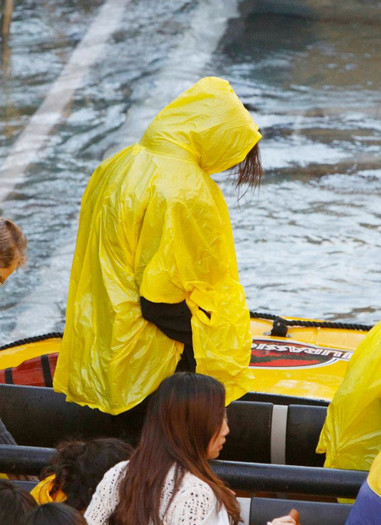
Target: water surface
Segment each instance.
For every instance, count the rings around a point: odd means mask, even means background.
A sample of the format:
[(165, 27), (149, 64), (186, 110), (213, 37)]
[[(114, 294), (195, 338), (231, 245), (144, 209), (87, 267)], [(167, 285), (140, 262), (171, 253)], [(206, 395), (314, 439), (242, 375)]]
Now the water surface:
[[(260, 126), (264, 136), (261, 146), (266, 175), (259, 191), (249, 192), (239, 198), (227, 173), (216, 176), (227, 198), (231, 214), (241, 280), (252, 310), (288, 315), (373, 324), (379, 320), (381, 232), (380, 217), (381, 169), (379, 161), (381, 120), (381, 72), (380, 68), (381, 42), (380, 27), (369, 19), (337, 16), (328, 20), (309, 8), (278, 12), (265, 2), (227, 1), (219, 12), (218, 2), (181, 1), (177, 2), (138, 0), (129, 3), (118, 30), (113, 33), (104, 53), (88, 73), (85, 84), (78, 90), (36, 163), (28, 167), (25, 176), (0, 205), (0, 213), (19, 222), (29, 239), (29, 261), (25, 270), (19, 270), (0, 291), (0, 343), (64, 328), (66, 297), (81, 197), (92, 171), (105, 156), (136, 139), (149, 120), (173, 96), (205, 74), (227, 77)], [(26, 1), (16, 5), (8, 45), (2, 48), (0, 103), (0, 161), (3, 162), (99, 11), (102, 1), (78, 2), (63, 0), (54, 3)]]

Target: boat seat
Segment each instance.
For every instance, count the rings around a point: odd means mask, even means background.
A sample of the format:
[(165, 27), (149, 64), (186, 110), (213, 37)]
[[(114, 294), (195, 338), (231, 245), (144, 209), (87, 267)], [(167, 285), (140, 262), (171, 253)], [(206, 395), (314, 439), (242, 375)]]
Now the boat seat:
[(246, 525), (263, 525), (275, 518), (288, 514), (293, 507), (298, 510), (300, 514), (300, 521), (302, 525), (344, 525), (351, 509), (352, 505), (348, 504), (324, 502), (318, 501), (293, 500), (255, 497), (251, 498), (249, 520)]
[(323, 406), (303, 405), (292, 404), (288, 405), (281, 405), (269, 402), (235, 401), (227, 409), (230, 431), (228, 438), (220, 455), (221, 459), (238, 461), (310, 466), (324, 466), (325, 454), (316, 454), (316, 448), (321, 430), (325, 420), (327, 407)]
[[(324, 455), (315, 453), (320, 432), (326, 416), (327, 407), (291, 404), (283, 405), (268, 402), (252, 401), (234, 401), (227, 409), (230, 429), (230, 433), (221, 455), (221, 459), (237, 461), (312, 466), (323, 466)], [(125, 413), (118, 416), (113, 416), (88, 407), (66, 402), (64, 394), (58, 394), (50, 388), (0, 384), (0, 417), (18, 444), (27, 446), (54, 447), (60, 441), (68, 437), (77, 437), (88, 438), (98, 436), (122, 437), (135, 444), (139, 436), (145, 408), (140, 405)]]

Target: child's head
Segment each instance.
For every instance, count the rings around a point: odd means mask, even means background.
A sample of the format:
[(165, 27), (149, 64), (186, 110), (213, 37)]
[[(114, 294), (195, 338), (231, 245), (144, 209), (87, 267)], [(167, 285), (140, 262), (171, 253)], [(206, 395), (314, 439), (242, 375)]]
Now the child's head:
[(20, 227), (10, 220), (0, 216), (0, 284), (3, 284), (8, 277), (20, 266), (24, 265), (27, 259), (27, 241)]
[(82, 514), (77, 510), (63, 503), (46, 503), (48, 504), (41, 505), (35, 508), (28, 516), (25, 522), (25, 525), (86, 525), (86, 521)]
[(74, 440), (61, 442), (57, 447), (57, 451), (49, 464), (41, 473), (41, 479), (51, 474), (55, 474), (53, 492), (60, 490), (67, 496), (66, 504), (80, 511), (84, 511), (90, 502), (93, 492), (105, 473), (113, 466), (121, 461), (128, 459), (133, 451), (131, 445), (117, 438), (95, 438), (87, 441)]
[(0, 479), (0, 524), (24, 525), (26, 517), (37, 505), (37, 504), (29, 492), (21, 488), (11, 481), (7, 479)]

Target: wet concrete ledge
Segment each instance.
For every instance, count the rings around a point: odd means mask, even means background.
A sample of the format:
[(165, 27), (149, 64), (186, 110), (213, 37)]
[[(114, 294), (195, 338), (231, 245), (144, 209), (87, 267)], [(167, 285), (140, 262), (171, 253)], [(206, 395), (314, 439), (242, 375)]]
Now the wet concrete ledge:
[(244, 17), (256, 14), (270, 14), (328, 21), (340, 23), (358, 22), (369, 24), (378, 24), (381, 19), (381, 2), (374, 2), (374, 0), (347, 0), (343, 3), (336, 0), (244, 0), (240, 5), (240, 11)]

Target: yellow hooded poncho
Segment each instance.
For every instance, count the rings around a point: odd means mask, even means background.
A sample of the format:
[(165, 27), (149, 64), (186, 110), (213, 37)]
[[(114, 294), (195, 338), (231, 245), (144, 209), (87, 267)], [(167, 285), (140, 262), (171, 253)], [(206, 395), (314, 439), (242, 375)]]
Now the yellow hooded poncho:
[(369, 470), (373, 460), (381, 450), (381, 322), (379, 322), (367, 335), (356, 349), (349, 362), (347, 372), (343, 381), (334, 396), (328, 408), (327, 415), (319, 440), (317, 448), (318, 453), (326, 453), (325, 466), (331, 468), (362, 470)]
[(184, 345), (169, 338), (154, 325), (143, 319), (140, 306), (140, 295), (155, 303), (178, 303), (185, 299), (192, 314), (193, 344), (198, 373), (211, 375), (225, 384), (228, 403), (249, 390), (248, 368), (251, 342), (250, 321), (244, 293), (239, 281), (232, 232), (227, 207), (221, 191), (210, 175), (228, 169), (241, 162), (261, 137), (257, 126), (227, 81), (212, 76), (199, 81), (162, 110), (150, 124), (140, 142), (127, 148), (101, 164), (92, 175), (82, 201), (79, 228), (70, 281), (65, 330), (54, 379), (54, 390), (67, 394), (67, 400), (117, 414), (132, 408), (158, 387), (162, 380), (174, 372)]

